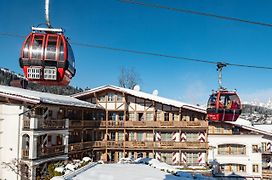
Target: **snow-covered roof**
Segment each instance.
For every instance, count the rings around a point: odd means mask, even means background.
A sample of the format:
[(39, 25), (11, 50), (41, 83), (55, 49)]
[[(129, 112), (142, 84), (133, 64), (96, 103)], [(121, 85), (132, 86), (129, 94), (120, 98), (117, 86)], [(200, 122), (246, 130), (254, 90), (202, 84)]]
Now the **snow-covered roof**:
[(254, 125), (254, 127), (260, 130), (266, 131), (272, 133), (272, 124), (259, 124), (261, 125), (257, 124), (259, 125)]
[(0, 85), (0, 96), (9, 98), (21, 101), (23, 101), (35, 104), (43, 103), (60, 105), (71, 106), (81, 107), (92, 108), (96, 108), (96, 105), (95, 105), (91, 103), (79, 100), (73, 97), (48, 93), (41, 92), (30, 90), (14, 87)]
[(80, 97), (96, 92), (108, 89), (116, 90), (117, 91), (126, 93), (136, 97), (142, 98), (154, 101), (159, 102), (163, 104), (174, 106), (180, 108), (180, 107), (182, 108), (200, 112), (202, 113), (206, 113), (206, 109), (202, 108), (203, 107), (193, 105), (178, 101), (166, 98), (151, 94), (140, 91), (120, 87), (112, 85), (105, 85), (103, 86), (102, 86), (95, 88), (79, 93), (73, 95), (73, 97), (79, 98)]
[[(253, 131), (258, 133), (267, 135), (272, 136), (272, 131), (267, 131), (266, 126), (267, 125), (261, 125), (264, 126), (260, 128), (259, 126), (253, 125), (252, 125), (250, 121), (246, 120), (247, 119), (238, 118), (237, 120), (233, 122), (229, 121), (226, 121), (226, 123), (232, 124), (243, 128), (248, 130)], [(269, 126), (268, 124), (267, 126)]]

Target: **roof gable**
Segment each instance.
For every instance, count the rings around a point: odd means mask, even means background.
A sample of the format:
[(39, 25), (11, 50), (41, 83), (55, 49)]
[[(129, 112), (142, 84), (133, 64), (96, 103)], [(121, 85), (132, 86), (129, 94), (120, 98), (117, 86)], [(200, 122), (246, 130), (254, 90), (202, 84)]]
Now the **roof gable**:
[(116, 86), (110, 85), (104, 85), (106, 86), (102, 86), (95, 88), (79, 93), (73, 95), (73, 97), (80, 98), (90, 94), (93, 93), (101, 91), (110, 89), (113, 90), (128, 94), (133, 96), (146, 99), (164, 104), (186, 109), (199, 112), (202, 113), (206, 113), (206, 111), (204, 108), (197, 106), (189, 104), (174, 100), (158, 96), (140, 91), (132, 90), (133, 89), (124, 88)]

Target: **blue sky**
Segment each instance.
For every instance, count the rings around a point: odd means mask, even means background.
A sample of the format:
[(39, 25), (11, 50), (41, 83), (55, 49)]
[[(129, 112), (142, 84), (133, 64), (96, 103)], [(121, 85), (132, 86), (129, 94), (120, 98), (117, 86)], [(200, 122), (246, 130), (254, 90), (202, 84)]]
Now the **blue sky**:
[[(272, 28), (253, 25), (201, 16), (139, 6), (122, 3), (116, 0), (51, 0), (51, 21), (54, 27), (63, 27), (66, 31), (66, 35), (73, 41), (87, 43), (168, 54), (187, 57), (244, 64), (252, 64), (262, 66), (272, 66)], [(118, 85), (119, 72), (122, 67), (133, 68), (142, 78), (141, 89), (146, 92), (151, 92), (155, 89), (159, 90), (159, 95), (192, 103), (205, 104), (211, 89), (217, 89), (217, 71), (214, 65), (189, 62), (156, 57), (117, 52), (72, 45), (76, 59), (77, 75), (72, 81), (71, 85), (82, 87), (94, 87), (106, 84), (113, 84)], [(271, 11), (272, 1), (264, 0), (173, 0), (141, 0), (144, 2), (155, 3), (178, 8), (188, 9), (263, 22), (272, 23), (272, 15)], [(32, 26), (44, 22), (44, 0), (0, 0), (0, 33), (4, 32), (25, 35), (29, 34)], [(236, 88), (245, 102), (257, 99), (264, 101), (270, 96), (272, 97), (272, 85), (271, 81), (272, 71), (234, 67), (226, 67), (223, 73), (223, 84), (230, 89)], [(18, 63), (18, 58), (23, 39), (10, 37), (0, 37), (0, 43), (1, 55), (0, 66), (22, 73)]]

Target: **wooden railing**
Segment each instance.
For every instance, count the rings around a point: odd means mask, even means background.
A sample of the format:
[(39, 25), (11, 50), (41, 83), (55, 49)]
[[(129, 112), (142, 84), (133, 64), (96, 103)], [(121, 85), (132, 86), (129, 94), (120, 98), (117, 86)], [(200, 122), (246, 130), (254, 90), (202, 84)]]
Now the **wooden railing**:
[(84, 121), (76, 120), (70, 120), (69, 123), (69, 127), (71, 128), (80, 127), (107, 128), (155, 128), (174, 127), (180, 127), (184, 128), (189, 127), (208, 127), (208, 122), (206, 121), (111, 121), (83, 120)]
[(83, 126), (83, 125), (80, 120), (69, 120), (69, 128), (79, 128)]
[(166, 149), (164, 148), (181, 149), (207, 149), (208, 147), (208, 143), (206, 142), (177, 142), (167, 141), (163, 141), (161, 142), (154, 142), (154, 148), (157, 149), (155, 148), (159, 148)]
[(55, 129), (63, 129), (67, 128), (66, 125), (66, 119), (56, 120), (49, 119), (47, 120), (36, 118), (31, 118), (29, 119), (24, 119), (23, 122), (23, 129), (40, 129), (44, 130)]
[(57, 145), (59, 146), (43, 147), (39, 147), (37, 150), (37, 156), (40, 157), (50, 156), (55, 155), (64, 154), (65, 146), (66, 145)]
[(122, 141), (107, 141), (107, 148), (123, 148), (124, 145)]
[(125, 148), (153, 148), (154, 146), (154, 142), (150, 141), (126, 141), (124, 142)]
[(83, 149), (96, 148), (133, 148), (133, 149), (137, 148), (142, 149), (142, 148), (153, 149), (208, 149), (208, 143), (206, 142), (180, 142), (164, 141), (160, 142), (146, 141), (89, 141), (87, 142), (70, 144), (69, 147), (69, 151), (78, 151)]
[(263, 168), (262, 173), (262, 175), (264, 179), (270, 179), (272, 176), (272, 170), (264, 170)]
[(61, 120), (39, 120), (38, 123), (38, 129), (64, 129), (65, 127), (65, 119)]
[(24, 119), (23, 122), (23, 129), (30, 129), (30, 119)]
[(21, 150), (22, 154), (22, 158), (28, 159), (29, 157), (29, 149), (23, 149)]

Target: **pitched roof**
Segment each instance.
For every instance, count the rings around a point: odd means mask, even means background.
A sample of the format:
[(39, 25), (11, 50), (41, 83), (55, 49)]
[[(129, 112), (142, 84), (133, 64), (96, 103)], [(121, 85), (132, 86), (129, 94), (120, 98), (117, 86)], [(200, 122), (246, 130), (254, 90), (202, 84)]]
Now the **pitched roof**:
[(262, 128), (258, 126), (252, 125), (251, 122), (248, 121), (248, 120), (240, 118), (237, 119), (237, 120), (233, 122), (229, 121), (228, 123), (226, 120), (226, 123), (232, 124), (240, 127), (244, 129), (245, 129), (256, 132), (262, 134), (270, 136), (272, 136), (272, 131), (266, 131), (268, 130), (264, 128), (265, 126), (264, 124)]
[(43, 103), (60, 105), (71, 106), (81, 107), (92, 108), (96, 108), (97, 106), (91, 103), (79, 100), (73, 97), (48, 93), (41, 92), (30, 90), (14, 87), (0, 85), (0, 96), (9, 98), (21, 101), (23, 101), (35, 104)]
[(189, 109), (187, 110), (197, 111), (202, 113), (206, 113), (206, 109), (203, 108), (198, 106), (193, 105), (178, 101), (162, 97), (147, 93), (141, 91), (131, 90), (133, 89), (124, 88), (112, 85), (105, 85), (103, 86), (102, 86), (95, 88), (79, 93), (72, 95), (72, 96), (77, 98), (82, 97), (89, 94), (100, 91), (104, 90), (109, 89), (121, 92), (137, 97), (147, 99), (153, 101), (159, 102), (163, 104), (174, 106), (180, 108)]

